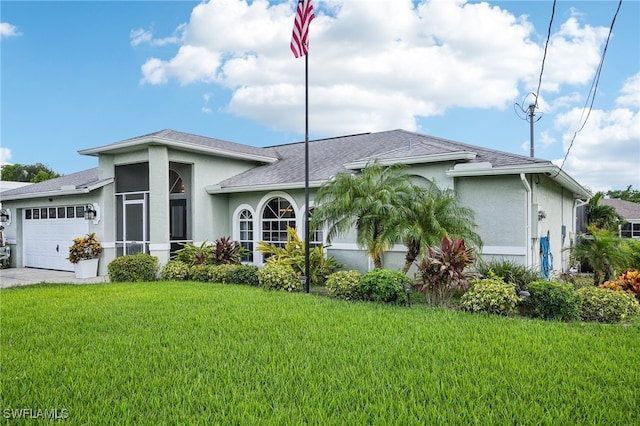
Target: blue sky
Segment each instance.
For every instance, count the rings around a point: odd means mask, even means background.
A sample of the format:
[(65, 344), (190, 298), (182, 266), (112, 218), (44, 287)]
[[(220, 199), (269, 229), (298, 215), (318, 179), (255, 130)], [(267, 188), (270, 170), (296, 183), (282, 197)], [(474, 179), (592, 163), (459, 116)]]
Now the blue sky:
[[(77, 151), (168, 128), (260, 147), (304, 140), (304, 59), (295, 59), (289, 49), (295, 2), (291, 1), (212, 0), (208, 2), (182, 1), (2, 1), (0, 5), (1, 38), (0, 161), (7, 163), (44, 163), (60, 173), (68, 174), (98, 165), (96, 158), (80, 156)], [(537, 88), (553, 1), (498, 1), (486, 3), (458, 0), (315, 0), (316, 18), (310, 26), (309, 86), (310, 132), (311, 139), (399, 128), (529, 156), (529, 124), (514, 113), (514, 103), (529, 105)], [(582, 131), (576, 136), (563, 168), (581, 183), (593, 190), (640, 188), (640, 1), (623, 0), (602, 67), (593, 109)], [(574, 133), (578, 130), (618, 1), (557, 1), (539, 97), (539, 120), (535, 124), (535, 156), (562, 163)]]

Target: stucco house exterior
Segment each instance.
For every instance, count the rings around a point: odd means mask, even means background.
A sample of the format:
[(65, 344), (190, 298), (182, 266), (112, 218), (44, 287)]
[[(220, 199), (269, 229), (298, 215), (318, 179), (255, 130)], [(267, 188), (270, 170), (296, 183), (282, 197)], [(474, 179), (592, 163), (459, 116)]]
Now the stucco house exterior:
[[(111, 260), (124, 254), (145, 251), (165, 263), (181, 242), (201, 243), (229, 235), (253, 252), (245, 261), (262, 265), (262, 255), (255, 250), (258, 241), (286, 241), (286, 226), (293, 226), (304, 233), (305, 191), (304, 142), (265, 147), (256, 147), (170, 130), (162, 131), (79, 151), (81, 155), (97, 156), (98, 167), (40, 183), (3, 192), (0, 197), (12, 216), (5, 224), (5, 232), (12, 249), (12, 266), (73, 270), (73, 266), (65, 259), (73, 238), (95, 231), (104, 248), (98, 272), (104, 275)], [(569, 246), (576, 230), (576, 207), (590, 198), (590, 193), (567, 174), (549, 161), (494, 150), (401, 130), (393, 130), (309, 141), (309, 164), (310, 210), (317, 188), (339, 172), (356, 173), (375, 159), (383, 164), (404, 163), (417, 181), (455, 190), (462, 204), (474, 210), (478, 231), (484, 242), (482, 257), (512, 260), (534, 268), (540, 266), (540, 237), (547, 237), (555, 271), (568, 270), (568, 254), (563, 249)], [(356, 245), (353, 234), (331, 243), (327, 251), (350, 269), (369, 270), (372, 266), (364, 251)], [(405, 247), (397, 247), (385, 254), (383, 261), (386, 268), (400, 268)], [(321, 242), (323, 231), (312, 235), (312, 242)], [(87, 211), (94, 211), (92, 219), (84, 219)]]

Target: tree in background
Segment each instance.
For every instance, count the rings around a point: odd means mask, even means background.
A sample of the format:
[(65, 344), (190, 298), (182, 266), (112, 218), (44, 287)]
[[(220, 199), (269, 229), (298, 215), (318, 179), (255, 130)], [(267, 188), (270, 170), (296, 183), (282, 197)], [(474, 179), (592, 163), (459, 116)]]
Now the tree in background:
[(601, 204), (601, 200), (605, 197), (603, 192), (597, 192), (590, 200), (587, 206), (587, 216), (588, 224), (597, 228), (612, 231), (617, 231), (619, 224), (624, 222), (624, 218), (617, 213), (616, 209), (612, 206)]
[(15, 164), (11, 165), (3, 165), (0, 170), (0, 180), (7, 181), (27, 182), (36, 183), (59, 177), (62, 176), (42, 163), (37, 163), (30, 165)]
[(612, 199), (619, 199), (636, 203), (640, 203), (640, 190), (636, 190), (632, 189), (632, 185), (630, 185), (624, 190), (613, 190), (607, 191), (606, 195)]

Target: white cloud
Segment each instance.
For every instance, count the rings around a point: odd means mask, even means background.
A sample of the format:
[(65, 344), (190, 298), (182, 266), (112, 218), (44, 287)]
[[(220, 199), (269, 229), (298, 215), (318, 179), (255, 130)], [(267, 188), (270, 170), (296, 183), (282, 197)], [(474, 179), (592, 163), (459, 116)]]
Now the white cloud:
[(12, 156), (12, 154), (11, 149), (4, 147), (0, 147), (0, 165), (3, 165), (10, 164), (9, 162)]
[(186, 24), (181, 24), (174, 32), (173, 36), (158, 39), (153, 37), (153, 30), (136, 29), (130, 31), (130, 44), (134, 47), (144, 43), (159, 47), (171, 44), (177, 44), (181, 41), (183, 32)]
[(4, 38), (11, 37), (20, 36), (21, 34), (15, 26), (9, 23), (5, 22), (0, 22), (0, 38)]
[(622, 106), (626, 106), (632, 108), (640, 108), (640, 73), (638, 73), (633, 76), (627, 79), (624, 84), (623, 88), (621, 90), (621, 94), (616, 100), (616, 104)]
[[(623, 188), (629, 185), (640, 188), (640, 113), (637, 108), (633, 110), (628, 108), (617, 108), (610, 111), (596, 110), (591, 111), (585, 126), (576, 136), (563, 169), (576, 179), (580, 183), (594, 190), (606, 190), (612, 188)], [(563, 145), (566, 152), (579, 125), (584, 122), (585, 112), (580, 108), (575, 108), (568, 112), (559, 115), (555, 121), (555, 127), (563, 132)], [(562, 160), (555, 162), (561, 164)]]
[[(311, 108), (310, 126), (320, 134), (331, 135), (394, 128), (417, 130), (418, 118), (444, 114), (448, 108), (508, 108), (524, 86), (529, 92), (537, 86), (543, 47), (526, 16), (515, 16), (507, 11), (485, 3), (468, 3), (464, 0), (448, 1), (425, 1), (416, 5), (410, 0), (386, 0), (368, 1), (327, 0), (319, 4), (310, 32), (309, 76)], [(289, 49), (294, 9), (292, 0), (273, 5), (265, 0), (212, 0), (194, 7), (189, 22), (177, 30), (181, 35), (180, 46), (174, 57), (168, 59), (150, 58), (142, 67), (142, 83), (163, 85), (174, 79), (181, 84), (202, 82), (220, 85), (232, 92), (227, 110), (239, 116), (247, 117), (276, 129), (300, 131), (304, 128), (304, 59), (295, 59)], [(552, 37), (542, 86), (549, 108), (567, 106), (575, 97), (556, 99), (549, 97), (563, 85), (582, 84), (592, 78), (599, 59), (599, 50), (606, 37), (607, 29), (581, 25), (578, 15), (568, 19)], [(153, 38), (149, 31), (139, 30), (131, 35), (132, 43), (150, 43)]]

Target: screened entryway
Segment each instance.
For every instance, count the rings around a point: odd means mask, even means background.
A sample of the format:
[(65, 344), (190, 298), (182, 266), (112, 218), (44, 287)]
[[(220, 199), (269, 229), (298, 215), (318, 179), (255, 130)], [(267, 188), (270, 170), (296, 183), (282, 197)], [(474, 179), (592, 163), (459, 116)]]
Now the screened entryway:
[(149, 252), (149, 212), (148, 208), (149, 188), (149, 167), (148, 163), (133, 164), (116, 166), (115, 172), (117, 221), (116, 226), (116, 255), (118, 256)]

